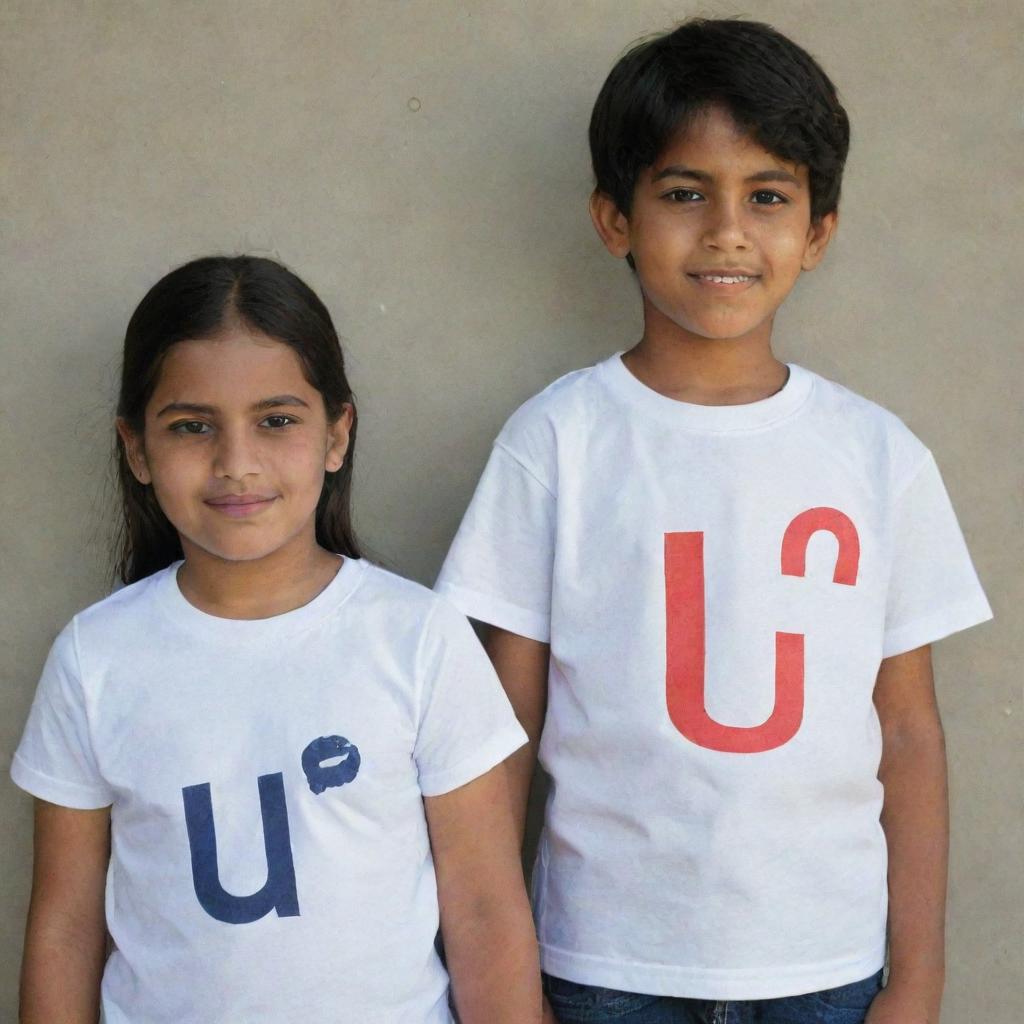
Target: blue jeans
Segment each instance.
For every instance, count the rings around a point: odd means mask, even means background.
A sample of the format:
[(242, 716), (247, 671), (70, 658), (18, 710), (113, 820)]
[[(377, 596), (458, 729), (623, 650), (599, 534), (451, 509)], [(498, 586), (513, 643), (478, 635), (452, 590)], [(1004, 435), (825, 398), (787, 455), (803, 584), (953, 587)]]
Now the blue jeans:
[(544, 975), (544, 990), (560, 1024), (863, 1024), (868, 1007), (882, 986), (882, 971), (864, 980), (811, 994), (765, 1000), (716, 1002), (712, 1000), (651, 996), (580, 984)]

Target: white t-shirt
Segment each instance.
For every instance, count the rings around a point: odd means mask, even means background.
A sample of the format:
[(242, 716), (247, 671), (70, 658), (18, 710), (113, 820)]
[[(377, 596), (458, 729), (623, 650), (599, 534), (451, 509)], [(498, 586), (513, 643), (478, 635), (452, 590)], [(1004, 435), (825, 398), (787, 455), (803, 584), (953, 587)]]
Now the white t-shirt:
[(545, 971), (572, 981), (652, 994), (714, 999), (766, 999), (828, 988), (866, 977), (883, 963), (887, 903), (885, 838), (880, 826), (880, 728), (871, 697), (880, 661), (991, 617), (932, 456), (897, 418), (868, 401), (795, 365), (783, 390), (765, 400), (741, 406), (698, 406), (667, 399), (639, 382), (616, 357), (561, 378), (515, 413), (500, 435), (437, 584), (468, 615), (551, 645), (549, 701), (539, 758), (553, 780), (534, 876), (535, 911)]
[(284, 1024), (337, 1019), (384, 1024), (448, 1024), (447, 975), (434, 949), (439, 907), (422, 799), (453, 790), (489, 770), (526, 741), (492, 668), (463, 615), (427, 590), (359, 560), (348, 559), (325, 590), (302, 608), (269, 619), (240, 621), (213, 617), (188, 604), (177, 587), (177, 564), (112, 595), (76, 616), (53, 645), (11, 773), (15, 783), (46, 801), (74, 808), (111, 807), (112, 849), (106, 892), (107, 923), (117, 948), (106, 965), (101, 997), (107, 1024)]

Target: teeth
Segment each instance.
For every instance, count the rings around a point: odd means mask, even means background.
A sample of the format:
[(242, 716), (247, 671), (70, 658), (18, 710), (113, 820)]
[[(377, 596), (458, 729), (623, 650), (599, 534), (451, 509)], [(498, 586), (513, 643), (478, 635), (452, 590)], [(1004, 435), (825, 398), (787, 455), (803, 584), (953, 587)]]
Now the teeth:
[(729, 284), (745, 282), (753, 279), (749, 276), (730, 276), (708, 275), (700, 275), (701, 279), (718, 283), (725, 283)]

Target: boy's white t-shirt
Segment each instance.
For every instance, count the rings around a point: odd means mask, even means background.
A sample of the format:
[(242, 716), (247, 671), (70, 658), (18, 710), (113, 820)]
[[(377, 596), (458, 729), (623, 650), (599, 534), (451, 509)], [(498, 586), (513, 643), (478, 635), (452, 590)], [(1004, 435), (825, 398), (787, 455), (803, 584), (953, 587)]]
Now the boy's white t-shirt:
[(106, 894), (107, 923), (116, 946), (102, 978), (102, 1004), (107, 1024), (285, 1024), (334, 1019), (387, 1024), (449, 1024), (448, 978), (434, 947), (440, 913), (422, 798), (446, 793), (482, 775), (526, 741), (483, 650), (462, 614), (429, 591), (362, 561), (348, 559), (325, 591), (300, 609), (265, 620), (228, 620), (207, 615), (186, 602), (176, 583), (177, 564), (116, 593), (75, 617), (52, 647), (11, 773), (15, 783), (44, 800), (75, 809), (111, 807), (112, 847)]
[(764, 999), (825, 989), (867, 977), (883, 964), (887, 908), (886, 843), (879, 821), (881, 735), (871, 695), (881, 661), (991, 617), (932, 455), (894, 415), (797, 365), (781, 392), (755, 404), (707, 407), (670, 400), (638, 382), (617, 356), (560, 379), (514, 414), (500, 435), (437, 584), (469, 616), (551, 645), (548, 709), (539, 757), (553, 781), (534, 874), (534, 902), (544, 970), (572, 981), (644, 993), (712, 999)]

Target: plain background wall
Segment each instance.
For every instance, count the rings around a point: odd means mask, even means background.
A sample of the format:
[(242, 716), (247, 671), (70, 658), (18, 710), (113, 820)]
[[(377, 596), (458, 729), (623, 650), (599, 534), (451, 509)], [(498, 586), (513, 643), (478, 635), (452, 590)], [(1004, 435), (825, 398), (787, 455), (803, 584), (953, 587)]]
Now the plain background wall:
[[(105, 593), (110, 509), (107, 458), (120, 341), (130, 312), (146, 289), (173, 265), (214, 250), (273, 254), (293, 266), (327, 301), (345, 342), (361, 415), (356, 484), (356, 524), (372, 551), (402, 573), (431, 583), (500, 424), (518, 403), (558, 375), (635, 342), (640, 308), (629, 272), (605, 254), (589, 225), (586, 126), (592, 100), (613, 61), (631, 40), (692, 14), (744, 15), (772, 22), (817, 55), (839, 86), (855, 127), (838, 239), (821, 269), (801, 282), (776, 323), (779, 352), (895, 410), (935, 452), (998, 619), (939, 645), (935, 658), (952, 774), (953, 836), (947, 1024), (1018, 1024), (1024, 1017), (1021, 985), (1024, 720), (1022, 701), (1021, 385), (1022, 123), (1024, 8), (1017, 2), (750, 0), (743, 4), (605, 0), (388, 0), (259, 2), (6, 0), (0, 8), (0, 159), (3, 170), (0, 353), (3, 596), (0, 739), (7, 767), (49, 643), (74, 611)], [(0, 1020), (14, 1020), (22, 928), (30, 881), (30, 799), (0, 781)]]

